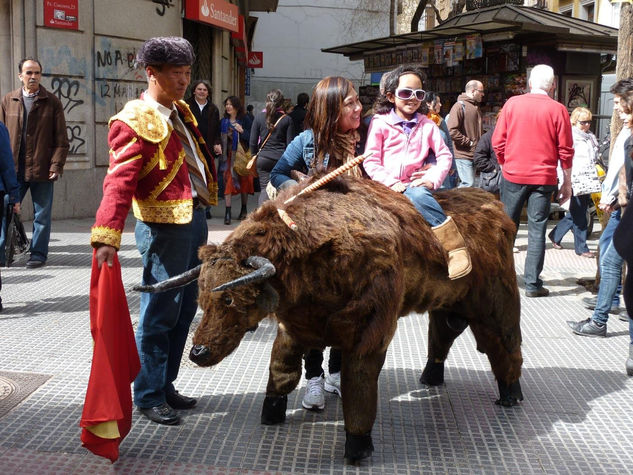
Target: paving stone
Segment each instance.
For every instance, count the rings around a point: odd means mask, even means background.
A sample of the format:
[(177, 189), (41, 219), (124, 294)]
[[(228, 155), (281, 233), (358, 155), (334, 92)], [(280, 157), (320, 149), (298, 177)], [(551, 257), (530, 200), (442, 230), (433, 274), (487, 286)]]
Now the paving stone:
[[(261, 426), (259, 420), (268, 373), (269, 354), (276, 331), (275, 322), (265, 320), (255, 332), (246, 336), (238, 349), (214, 368), (198, 368), (185, 357), (176, 386), (182, 393), (199, 397), (199, 403), (192, 411), (182, 411), (183, 425), (173, 427), (159, 426), (134, 413), (132, 430), (121, 446), (121, 459), (113, 465), (80, 447), (79, 426), (92, 355), (88, 308), (91, 250), (88, 244), (91, 220), (54, 221), (49, 261), (43, 269), (25, 269), (18, 259), (12, 268), (2, 268), (4, 312), (0, 313), (0, 371), (52, 375), (49, 379), (0, 418), (0, 464), (3, 473), (91, 473), (204, 474), (313, 473), (343, 474), (422, 473), (626, 473), (633, 464), (629, 441), (633, 439), (633, 380), (625, 375), (624, 362), (628, 353), (628, 323), (610, 318), (607, 339), (591, 339), (574, 336), (564, 322), (586, 318), (591, 314), (581, 305), (581, 297), (589, 295), (575, 280), (595, 275), (595, 261), (575, 256), (570, 234), (564, 239), (564, 250), (547, 250), (542, 278), (551, 292), (548, 298), (526, 299), (521, 287), (524, 368), (521, 382), (525, 399), (517, 408), (496, 407), (497, 387), (486, 356), (478, 353), (470, 330), (457, 339), (446, 362), (445, 385), (426, 390), (417, 382), (426, 361), (428, 315), (414, 315), (401, 319), (379, 380), (378, 409), (373, 433), (375, 454), (357, 468), (342, 465), (345, 436), (341, 400), (328, 393), (324, 412), (314, 413), (301, 409), (305, 380), (289, 395), (287, 421), (279, 426)], [(129, 288), (140, 280), (141, 263), (133, 239), (133, 220), (129, 221), (120, 250), (124, 285)], [(520, 287), (528, 232), (522, 225), (517, 240), (518, 253), (514, 255)], [(210, 240), (221, 241), (238, 223), (225, 227), (218, 218), (211, 220)], [(139, 295), (127, 293), (133, 324), (138, 322)], [(597, 234), (588, 243), (595, 250)]]

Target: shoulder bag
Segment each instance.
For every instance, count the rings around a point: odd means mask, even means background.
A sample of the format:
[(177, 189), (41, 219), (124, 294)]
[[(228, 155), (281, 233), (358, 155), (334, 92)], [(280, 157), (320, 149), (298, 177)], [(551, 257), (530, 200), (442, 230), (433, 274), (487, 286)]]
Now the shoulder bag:
[(247, 164), (246, 167), (253, 175), (256, 171), (256, 163), (257, 157), (259, 153), (264, 147), (266, 143), (270, 137), (272, 133), (276, 128), (279, 123), (287, 114), (282, 114), (275, 123), (271, 129), (268, 133), (266, 137), (259, 147), (257, 154), (253, 155)]
[(244, 147), (242, 143), (239, 138), (239, 134), (238, 133), (237, 148), (234, 153), (233, 162), (233, 167), (236, 173), (241, 176), (247, 176), (251, 175), (250, 170), (246, 168), (248, 163), (251, 159), (251, 154), (249, 149)]

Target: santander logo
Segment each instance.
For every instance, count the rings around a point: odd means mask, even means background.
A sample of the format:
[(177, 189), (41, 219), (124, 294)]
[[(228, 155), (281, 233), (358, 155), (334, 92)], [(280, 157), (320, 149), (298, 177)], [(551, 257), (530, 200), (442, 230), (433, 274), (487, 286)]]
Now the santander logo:
[(250, 65), (260, 65), (262, 62), (258, 54), (253, 54), (252, 52), (249, 56), (248, 63)]
[(201, 8), (201, 12), (205, 17), (210, 15), (210, 10), (206, 0), (204, 0), (204, 2)]

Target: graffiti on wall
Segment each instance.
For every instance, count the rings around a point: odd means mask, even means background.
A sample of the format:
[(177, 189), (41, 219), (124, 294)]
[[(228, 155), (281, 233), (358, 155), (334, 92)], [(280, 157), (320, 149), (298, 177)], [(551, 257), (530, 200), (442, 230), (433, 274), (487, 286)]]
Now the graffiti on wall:
[(100, 79), (131, 80), (132, 81), (145, 79), (143, 72), (135, 68), (135, 60), (137, 49), (142, 43), (141, 41), (129, 40), (106, 37), (98, 37), (95, 42), (95, 78)]
[(166, 8), (170, 8), (174, 6), (174, 0), (152, 0), (154, 4), (158, 4), (161, 6), (157, 7), (156, 6), (156, 11), (160, 16), (164, 16), (166, 12)]
[(85, 137), (85, 132), (84, 128), (85, 124), (77, 123), (71, 124), (67, 123), (67, 133), (69, 141), (70, 146), (69, 151), (69, 155), (82, 155), (87, 153), (85, 146), (86, 142)]
[(62, 77), (53, 77), (51, 83), (51, 90), (60, 100), (64, 108), (64, 114), (69, 115), (74, 108), (84, 103), (84, 100), (78, 98), (80, 88), (80, 84), (79, 80)]

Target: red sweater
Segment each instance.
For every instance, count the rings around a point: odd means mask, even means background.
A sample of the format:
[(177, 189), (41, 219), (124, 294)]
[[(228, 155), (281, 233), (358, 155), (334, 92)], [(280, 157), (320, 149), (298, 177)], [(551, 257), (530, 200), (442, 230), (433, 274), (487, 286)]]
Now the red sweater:
[(503, 171), (504, 178), (513, 183), (535, 185), (557, 185), (557, 165), (559, 161), (562, 169), (571, 168), (574, 152), (570, 119), (567, 109), (560, 103), (543, 94), (528, 93), (523, 95), (511, 97), (504, 106), (498, 119), (492, 139), (492, 145)]

